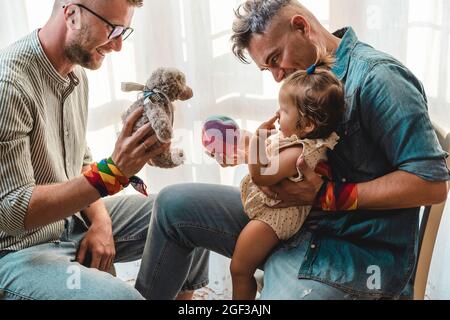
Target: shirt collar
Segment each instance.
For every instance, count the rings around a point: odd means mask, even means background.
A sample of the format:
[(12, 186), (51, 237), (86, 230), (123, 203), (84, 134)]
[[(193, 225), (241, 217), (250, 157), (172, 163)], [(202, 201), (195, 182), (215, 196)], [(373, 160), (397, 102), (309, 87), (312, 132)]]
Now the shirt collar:
[(56, 70), (46, 55), (43, 49), (39, 39), (38, 32), (40, 30), (36, 30), (32, 33), (31, 37), (34, 51), (35, 51), (38, 61), (43, 70), (56, 85), (65, 88), (69, 86), (69, 85), (76, 86), (79, 84), (79, 80), (74, 72), (70, 72), (67, 78), (62, 77)]
[(352, 52), (359, 41), (355, 32), (352, 27), (347, 27), (337, 31), (333, 34), (337, 37), (342, 39), (340, 44), (336, 52), (336, 60), (335, 65), (332, 70), (341, 81), (345, 76), (347, 72), (349, 65), (350, 57)]

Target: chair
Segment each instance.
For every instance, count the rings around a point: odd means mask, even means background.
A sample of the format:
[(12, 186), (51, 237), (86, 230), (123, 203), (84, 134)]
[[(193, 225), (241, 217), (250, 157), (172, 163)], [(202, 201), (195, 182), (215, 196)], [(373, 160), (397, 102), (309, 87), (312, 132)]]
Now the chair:
[[(424, 210), (420, 226), (419, 241), (419, 256), (416, 268), (414, 287), (414, 300), (424, 300), (426, 289), (428, 276), (435, 244), (441, 220), (445, 207), (445, 202), (440, 204), (427, 207)], [(441, 126), (437, 123), (433, 122), (433, 125), (441, 145), (444, 150), (450, 153), (450, 131)], [(447, 161), (448, 166), (450, 166), (450, 158)]]

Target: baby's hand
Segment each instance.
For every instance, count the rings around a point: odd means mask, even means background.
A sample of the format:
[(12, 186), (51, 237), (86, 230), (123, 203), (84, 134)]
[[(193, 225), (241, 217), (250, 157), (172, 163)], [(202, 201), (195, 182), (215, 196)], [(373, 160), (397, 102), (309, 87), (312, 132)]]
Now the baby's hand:
[(272, 118), (265, 122), (258, 128), (256, 132), (256, 136), (261, 137), (259, 136), (266, 138), (270, 137), (271, 135), (277, 132), (275, 124), (279, 119), (280, 117), (279, 113), (277, 112), (275, 116), (272, 117)]

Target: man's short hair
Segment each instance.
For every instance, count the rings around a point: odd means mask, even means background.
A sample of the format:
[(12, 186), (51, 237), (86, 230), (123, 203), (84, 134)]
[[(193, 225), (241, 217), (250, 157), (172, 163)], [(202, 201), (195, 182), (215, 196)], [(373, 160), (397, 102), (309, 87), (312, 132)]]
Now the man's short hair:
[[(55, 0), (52, 14), (53, 16), (57, 14), (58, 10), (62, 7), (67, 4), (68, 0)], [(138, 7), (142, 7), (143, 5), (143, 1), (145, 0), (127, 0), (128, 3), (133, 6)]]
[(231, 38), (232, 44), (232, 50), (236, 57), (244, 63), (249, 63), (245, 55), (245, 51), (248, 47), (253, 34), (263, 34), (274, 17), (279, 13), (282, 8), (292, 4), (298, 4), (297, 0), (248, 0), (239, 6), (235, 12), (236, 18), (232, 26), (233, 34)]
[(143, 6), (143, 0), (127, 0), (128, 2), (129, 3), (134, 6), (139, 7)]

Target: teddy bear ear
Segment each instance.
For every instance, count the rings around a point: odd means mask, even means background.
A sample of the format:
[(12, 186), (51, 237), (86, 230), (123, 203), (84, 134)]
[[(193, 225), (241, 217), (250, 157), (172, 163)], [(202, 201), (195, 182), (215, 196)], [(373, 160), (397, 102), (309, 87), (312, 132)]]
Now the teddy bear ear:
[(121, 90), (124, 92), (143, 91), (145, 88), (145, 86), (141, 84), (130, 82), (123, 82), (121, 85)]

